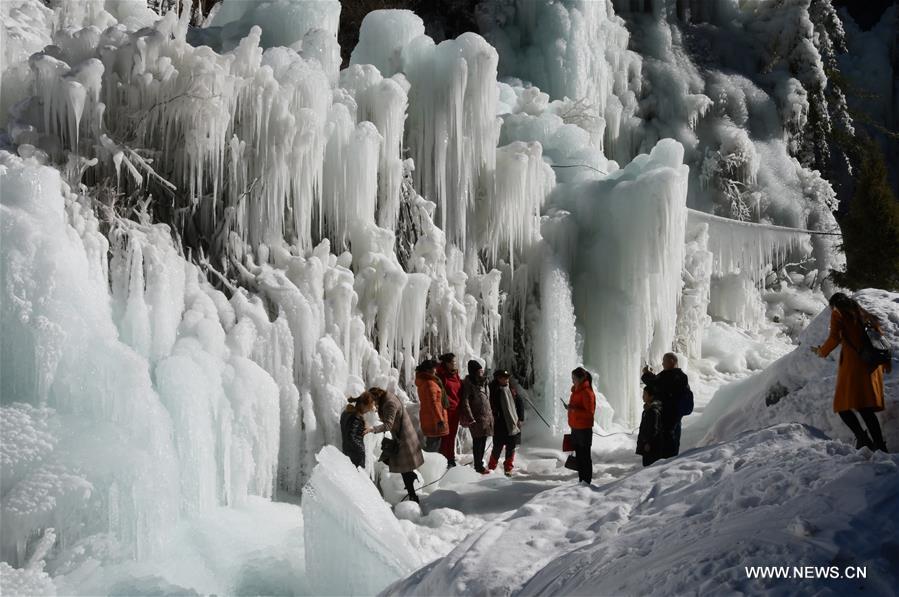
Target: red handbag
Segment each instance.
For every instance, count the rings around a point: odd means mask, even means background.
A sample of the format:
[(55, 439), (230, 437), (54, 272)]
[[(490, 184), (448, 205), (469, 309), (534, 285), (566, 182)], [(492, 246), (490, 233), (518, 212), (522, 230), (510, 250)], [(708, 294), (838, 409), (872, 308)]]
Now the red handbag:
[(572, 438), (572, 434), (566, 434), (563, 436), (562, 447), (562, 452), (569, 452), (574, 451), (574, 447)]

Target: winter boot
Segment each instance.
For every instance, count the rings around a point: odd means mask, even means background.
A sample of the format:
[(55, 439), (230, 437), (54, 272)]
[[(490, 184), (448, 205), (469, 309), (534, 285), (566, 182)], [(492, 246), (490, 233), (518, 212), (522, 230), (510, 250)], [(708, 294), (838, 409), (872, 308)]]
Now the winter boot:
[(495, 470), (498, 464), (498, 458), (492, 456), (489, 460), (487, 468), (489, 472)]
[(856, 450), (860, 449), (864, 447), (867, 447), (873, 451), (877, 449), (866, 431), (862, 431), (861, 434), (856, 434)]
[(447, 463), (447, 469), (452, 468), (456, 466), (456, 463), (454, 459), (452, 460), (448, 460)]
[(411, 473), (402, 473), (402, 477), (404, 482), (405, 489), (407, 490), (408, 498), (409, 500), (419, 504), (419, 499), (416, 493), (414, 486), (417, 475), (413, 472)]
[(511, 473), (513, 469), (515, 453), (513, 450), (511, 453), (507, 450), (507, 455), (503, 463), (503, 468), (505, 473), (507, 477), (511, 476)]
[(862, 417), (868, 429), (867, 435), (871, 436), (869, 446), (872, 451), (881, 451), (887, 454), (887, 448), (881, 427), (875, 413), (871, 410), (861, 411)]

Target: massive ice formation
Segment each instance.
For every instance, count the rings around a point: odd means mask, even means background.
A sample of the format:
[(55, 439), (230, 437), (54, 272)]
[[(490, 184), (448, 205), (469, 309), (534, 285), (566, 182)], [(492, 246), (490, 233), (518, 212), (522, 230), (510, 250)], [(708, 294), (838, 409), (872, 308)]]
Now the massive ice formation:
[[(637, 402), (632, 398), (639, 392), (639, 372), (642, 364), (658, 362), (673, 343), (681, 285), (687, 216), (686, 199), (688, 168), (682, 164), (683, 148), (676, 142), (668, 140), (659, 143), (651, 154), (641, 156), (603, 180), (570, 187), (564, 205), (569, 208), (577, 226), (578, 249), (573, 262), (575, 311), (584, 330), (584, 361), (597, 371), (599, 388), (608, 398), (617, 415), (629, 423), (637, 418)], [(629, 227), (625, 222), (639, 222), (639, 226)]]
[[(2, 393), (4, 432), (20, 438), (4, 452), (2, 558), (20, 565), (41, 554), (46, 529), (77, 552), (88, 536), (108, 532), (127, 555), (151, 553), (174, 521), (257, 495), (297, 494), (309, 478), (322, 445), (339, 442), (337, 420), (346, 396), (378, 384), (406, 399), (413, 366), (424, 356), (449, 350), (513, 370), (558, 431), (566, 424), (558, 399), (568, 392), (570, 368), (582, 363), (594, 369), (612, 408), (601, 408), (600, 424), (637, 422), (639, 367), (674, 347), (690, 357), (700, 356), (703, 330), (712, 315), (750, 327), (762, 321), (761, 287), (775, 264), (801, 257), (809, 285), (835, 263), (834, 238), (782, 229), (832, 230), (833, 189), (810, 165), (816, 159), (821, 76), (830, 38), (800, 3), (723, 4), (720, 11), (706, 11), (697, 2), (486, 1), (478, 12), (480, 31), (435, 43), (410, 11), (376, 11), (366, 15), (348, 67), (342, 70), (336, 36), (341, 5), (333, 0), (224, 1), (204, 28), (192, 28), (187, 11), (155, 15), (142, 0), (42, 3), (37, 0), (2, 2), (2, 155)], [(697, 66), (696, 37), (683, 36), (682, 26), (701, 21), (709, 40), (750, 30), (790, 51), (787, 64), (755, 44), (752, 51), (772, 63), (772, 75), (753, 79), (750, 66), (728, 52), (719, 67)], [(85, 522), (68, 515), (86, 507), (97, 514)], [(798, 17), (783, 32), (774, 25), (783, 15)], [(702, 212), (754, 221), (751, 226)]]

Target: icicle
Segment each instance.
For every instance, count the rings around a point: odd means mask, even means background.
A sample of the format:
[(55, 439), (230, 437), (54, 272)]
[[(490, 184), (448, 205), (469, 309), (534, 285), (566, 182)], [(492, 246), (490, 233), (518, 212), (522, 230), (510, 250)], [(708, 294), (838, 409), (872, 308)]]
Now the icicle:
[(737, 221), (690, 209), (689, 217), (690, 223), (704, 223), (708, 225), (708, 247), (713, 255), (713, 273), (718, 276), (736, 272), (745, 272), (756, 286), (764, 285), (764, 276), (769, 266), (777, 267), (782, 264), (797, 250), (807, 254), (811, 252), (810, 241), (810, 234), (806, 231), (771, 225)]
[(492, 263), (497, 263), (499, 257), (507, 258), (514, 269), (515, 254), (537, 238), (541, 211), (545, 199), (555, 183), (555, 176), (550, 166), (543, 161), (540, 143), (528, 143), (516, 142), (496, 150), (496, 171), (494, 199), (485, 204), (486, 214), (479, 217), (484, 224), (480, 245), (488, 248)]
[(409, 100), (409, 121), (406, 131), (406, 139), (416, 164), (424, 166), (415, 171), (416, 187), (428, 198), (436, 202), (440, 213), (437, 223), (447, 232), (447, 240), (463, 248), (468, 231), (467, 215), (479, 191), (489, 200), (493, 192), (491, 181), (495, 165), (495, 148), (499, 132), (495, 115), (498, 95), (496, 80), (497, 55), (495, 49), (474, 33), (465, 33), (456, 40), (447, 40), (436, 46), (429, 37), (417, 37), (405, 48), (403, 54), (404, 71), (411, 84)]

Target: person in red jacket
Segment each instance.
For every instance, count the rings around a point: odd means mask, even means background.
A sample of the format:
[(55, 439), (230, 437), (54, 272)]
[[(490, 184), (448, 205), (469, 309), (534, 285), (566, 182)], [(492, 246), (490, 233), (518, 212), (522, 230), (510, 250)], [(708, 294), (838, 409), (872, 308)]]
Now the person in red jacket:
[(437, 370), (437, 374), (443, 385), (447, 402), (448, 434), (442, 437), (440, 452), (446, 457), (448, 468), (455, 467), (455, 446), (460, 417), (459, 407), (462, 384), (462, 380), (459, 376), (455, 355), (450, 352), (439, 357), (440, 364)]
[(422, 433), (425, 437), (425, 445), (424, 450), (428, 452), (438, 452), (443, 437), (448, 435), (447, 414), (444, 402), (445, 394), (440, 379), (436, 374), (437, 362), (427, 359), (417, 367), (415, 383), (420, 407), (420, 421)]
[(575, 456), (577, 461), (579, 481), (591, 483), (593, 475), (591, 449), (596, 400), (592, 384), (592, 375), (581, 366), (572, 371), (572, 384), (571, 397), (568, 406), (568, 421), (575, 450)]

